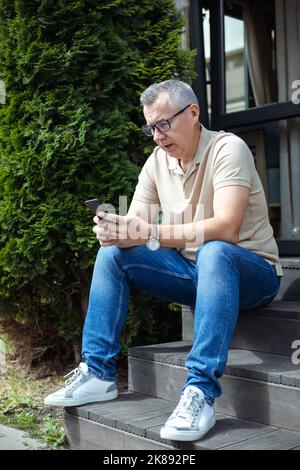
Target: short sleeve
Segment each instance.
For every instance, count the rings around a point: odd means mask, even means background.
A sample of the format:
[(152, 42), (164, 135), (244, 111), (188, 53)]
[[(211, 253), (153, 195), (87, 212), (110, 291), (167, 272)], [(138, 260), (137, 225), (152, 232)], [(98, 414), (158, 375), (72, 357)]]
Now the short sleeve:
[(217, 153), (214, 160), (213, 175), (213, 184), (214, 190), (227, 186), (234, 185), (239, 185), (251, 188), (251, 182), (254, 169), (255, 169), (253, 156), (250, 150), (244, 141), (236, 136), (231, 136), (226, 138), (226, 142), (220, 142), (221, 146), (215, 149)]
[(155, 155), (152, 153), (145, 163), (139, 175), (138, 179), (138, 183), (136, 188), (132, 199), (146, 204), (159, 204), (159, 198), (157, 188), (155, 181)]

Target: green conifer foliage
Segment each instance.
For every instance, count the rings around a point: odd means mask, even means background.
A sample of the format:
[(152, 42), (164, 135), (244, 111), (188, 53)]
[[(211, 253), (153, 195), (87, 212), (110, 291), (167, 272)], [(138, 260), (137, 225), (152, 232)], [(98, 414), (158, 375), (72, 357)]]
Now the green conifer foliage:
[(92, 218), (82, 201), (95, 197), (117, 207), (119, 195), (127, 195), (130, 202), (140, 168), (149, 152), (149, 145), (139, 129), (143, 119), (139, 103), (139, 93), (151, 83), (176, 76), (189, 82), (193, 79), (193, 54), (179, 49), (182, 21), (174, 7), (173, 0), (67, 0), (0, 0), (0, 77), (6, 82), (7, 103), (0, 109), (0, 317), (4, 324), (11, 321), (21, 326), (32, 339), (33, 346), (71, 342), (80, 339), (82, 323), (86, 309), (92, 266), (99, 245), (92, 231)]

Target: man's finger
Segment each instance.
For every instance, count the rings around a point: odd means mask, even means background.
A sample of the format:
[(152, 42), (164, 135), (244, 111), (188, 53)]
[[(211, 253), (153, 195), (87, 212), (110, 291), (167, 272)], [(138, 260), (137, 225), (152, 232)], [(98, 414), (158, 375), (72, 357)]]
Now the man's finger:
[(120, 216), (116, 214), (108, 213), (100, 211), (97, 215), (98, 215), (98, 217), (108, 222), (115, 223), (119, 224), (121, 220), (122, 216)]
[(117, 238), (118, 234), (117, 234), (116, 230), (110, 230), (106, 228), (102, 227), (98, 225), (95, 225), (93, 228), (93, 232), (96, 234), (97, 238), (102, 240), (113, 239)]

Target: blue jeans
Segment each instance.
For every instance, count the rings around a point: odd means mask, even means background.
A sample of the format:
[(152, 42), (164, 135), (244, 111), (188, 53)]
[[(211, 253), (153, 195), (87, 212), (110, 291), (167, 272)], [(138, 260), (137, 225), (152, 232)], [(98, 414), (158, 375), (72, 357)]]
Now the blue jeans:
[(223, 373), (226, 365), (229, 347), (236, 324), (239, 311), (265, 305), (273, 299), (277, 293), (280, 285), (280, 279), (276, 274), (275, 267), (256, 254), (246, 249), (230, 243), (221, 241), (210, 241), (203, 244), (197, 252), (195, 262), (186, 259), (176, 249), (162, 248), (153, 252), (143, 245), (130, 248), (105, 247), (99, 250), (95, 265), (91, 287), (89, 305), (84, 327), (82, 356), (92, 374), (97, 377), (112, 381), (116, 379), (116, 370), (115, 357), (120, 349), (119, 338), (126, 319), (131, 286), (167, 301), (193, 306), (195, 310), (193, 345), (187, 357), (185, 366), (189, 370), (185, 386), (194, 385), (201, 389), (210, 405), (222, 393), (219, 379)]

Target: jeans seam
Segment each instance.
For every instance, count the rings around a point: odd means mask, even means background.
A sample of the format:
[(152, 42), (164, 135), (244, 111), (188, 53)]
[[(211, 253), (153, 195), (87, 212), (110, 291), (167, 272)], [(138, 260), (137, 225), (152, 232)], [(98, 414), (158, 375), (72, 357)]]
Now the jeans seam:
[(278, 288), (274, 291), (276, 292), (269, 295), (264, 296), (262, 299), (253, 306), (252, 305), (251, 310), (257, 308), (255, 307), (264, 306), (265, 304), (265, 302), (270, 303), (276, 296), (279, 290), (279, 288)]
[[(220, 356), (222, 351), (226, 335), (228, 328), (229, 319), (229, 315), (227, 314), (226, 320), (226, 324), (224, 330), (224, 332), (222, 340), (218, 353), (216, 363), (216, 369), (220, 368), (219, 367), (220, 360)], [(230, 301), (231, 300), (231, 296), (227, 295), (227, 305), (226, 312), (232, 312), (232, 305)], [(227, 258), (233, 267), (233, 268), (236, 273), (236, 268), (232, 262), (230, 258), (227, 257)], [(226, 276), (227, 283), (226, 284), (226, 288), (228, 292), (228, 279)], [(213, 385), (215, 388), (215, 384), (213, 381)]]
[[(225, 326), (221, 344), (218, 353), (216, 360), (216, 366), (217, 370), (219, 368), (220, 356), (224, 343), (226, 335), (228, 328), (229, 318), (227, 314), (226, 320), (226, 324)], [(237, 276), (239, 276), (239, 274), (238, 270), (233, 262), (231, 258), (224, 253), (224, 257), (228, 260)], [(227, 302), (228, 302), (226, 310), (228, 312), (230, 307), (230, 311), (232, 311), (232, 306), (230, 303), (231, 297), (227, 295)], [(212, 380), (211, 383), (212, 383), (214, 388), (215, 388), (215, 384)], [(226, 288), (228, 288), (228, 279), (226, 278), (227, 281)], [(248, 258), (241, 255), (241, 257), (246, 258), (248, 261)], [(224, 373), (222, 372), (221, 376)], [(228, 349), (227, 352), (228, 354)]]
[(155, 269), (147, 265), (139, 264), (126, 264), (128, 265), (123, 265), (122, 269), (135, 268), (140, 268), (155, 272), (159, 272), (163, 274), (169, 275), (173, 277), (176, 277), (189, 280), (194, 281), (193, 278), (187, 275), (183, 275), (169, 271), (167, 271), (160, 269)]
[[(123, 297), (124, 285), (123, 281), (126, 275), (127, 274), (123, 272), (121, 276), (121, 287), (119, 296), (119, 301), (117, 314), (115, 318), (115, 321), (113, 326), (112, 333), (113, 341), (109, 350), (107, 353), (107, 358), (103, 362), (104, 367), (108, 362), (108, 356), (111, 355), (115, 343), (114, 339), (117, 325), (119, 321), (120, 314), (122, 310), (122, 300), (120, 300)], [(105, 373), (104, 372), (103, 377), (105, 376)]]

